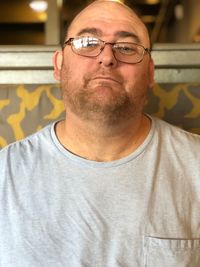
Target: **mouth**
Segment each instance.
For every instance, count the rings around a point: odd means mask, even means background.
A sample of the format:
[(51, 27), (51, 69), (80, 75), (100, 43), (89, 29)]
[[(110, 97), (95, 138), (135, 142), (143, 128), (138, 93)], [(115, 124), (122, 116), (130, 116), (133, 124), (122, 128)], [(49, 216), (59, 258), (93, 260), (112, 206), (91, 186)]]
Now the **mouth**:
[(121, 82), (117, 79), (110, 76), (97, 76), (92, 79), (94, 80), (107, 81), (107, 82), (111, 81), (109, 82), (113, 82), (121, 84)]

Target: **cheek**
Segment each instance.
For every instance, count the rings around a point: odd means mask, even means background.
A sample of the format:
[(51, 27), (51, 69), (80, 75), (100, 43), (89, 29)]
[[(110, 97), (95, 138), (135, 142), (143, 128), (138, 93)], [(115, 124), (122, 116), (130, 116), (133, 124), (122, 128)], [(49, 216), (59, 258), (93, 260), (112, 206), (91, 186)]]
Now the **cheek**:
[(63, 64), (61, 74), (61, 83), (65, 84), (65, 86), (69, 87), (69, 89), (75, 85), (75, 84), (80, 78), (80, 76), (79, 67), (72, 63), (72, 64), (68, 62)]
[(131, 70), (126, 72), (124, 78), (125, 76), (126, 86), (128, 91), (132, 91), (143, 92), (148, 90), (149, 88), (149, 72), (146, 66), (145, 69), (143, 65), (143, 67), (138, 65), (137, 68), (135, 68)]
[(66, 79), (67, 77), (68, 81), (68, 85), (70, 82), (71, 87), (75, 88), (77, 86), (79, 87), (84, 85), (85, 83), (85, 79), (86, 79), (88, 74), (91, 69), (91, 66), (86, 64), (80, 63), (80, 61), (76, 62), (75, 61), (69, 64), (69, 62), (63, 66), (63, 78)]
[[(62, 73), (65, 74), (65, 78), (67, 75), (67, 78), (71, 80), (72, 79), (77, 79), (80, 68), (81, 70), (81, 65), (77, 59), (77, 56), (71, 53), (65, 53), (62, 68)], [(64, 76), (63, 77), (64, 79)]]

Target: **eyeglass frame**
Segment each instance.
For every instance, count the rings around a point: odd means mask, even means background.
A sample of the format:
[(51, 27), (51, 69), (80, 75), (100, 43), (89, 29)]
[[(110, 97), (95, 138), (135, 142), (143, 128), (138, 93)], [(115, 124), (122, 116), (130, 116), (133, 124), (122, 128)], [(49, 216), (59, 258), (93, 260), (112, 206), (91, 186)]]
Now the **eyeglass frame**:
[[(100, 39), (96, 37), (88, 36), (81, 36), (77, 37), (72, 37), (65, 41), (63, 45), (63, 49), (67, 46), (65, 45), (69, 45), (71, 46), (71, 50), (76, 54), (85, 57), (89, 57), (94, 58), (99, 56), (104, 49), (107, 43), (108, 44), (112, 46), (112, 48), (113, 54), (116, 60), (127, 64), (137, 64), (141, 62), (144, 58), (145, 53), (146, 54), (149, 54), (151, 57), (151, 50), (150, 48), (146, 48), (142, 45), (137, 43), (131, 42), (107, 42)], [(115, 55), (115, 50), (114, 52), (113, 46), (117, 44), (132, 44), (142, 48), (143, 49), (143, 53), (140, 60), (136, 62), (128, 62), (117, 59)], [(87, 55), (83, 55), (79, 53), (73, 49), (73, 40), (75, 40), (79, 38), (86, 38), (88, 37), (94, 38), (96, 39), (102, 43), (101, 49), (100, 50), (98, 54), (94, 56)]]

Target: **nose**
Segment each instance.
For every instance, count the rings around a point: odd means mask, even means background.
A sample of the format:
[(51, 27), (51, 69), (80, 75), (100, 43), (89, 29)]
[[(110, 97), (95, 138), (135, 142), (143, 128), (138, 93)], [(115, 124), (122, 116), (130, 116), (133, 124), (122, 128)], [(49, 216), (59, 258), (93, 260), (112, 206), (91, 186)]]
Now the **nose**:
[(98, 57), (99, 64), (100, 64), (105, 67), (116, 67), (117, 63), (117, 61), (115, 57), (114, 53), (112, 49), (112, 45), (108, 43), (106, 43)]

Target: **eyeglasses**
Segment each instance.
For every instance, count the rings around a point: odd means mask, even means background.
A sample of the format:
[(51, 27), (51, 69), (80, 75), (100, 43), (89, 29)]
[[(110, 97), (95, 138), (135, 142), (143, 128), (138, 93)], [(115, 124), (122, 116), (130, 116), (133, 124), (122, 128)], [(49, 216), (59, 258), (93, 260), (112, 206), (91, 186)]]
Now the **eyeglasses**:
[(79, 55), (89, 57), (96, 57), (102, 52), (104, 48), (107, 44), (112, 46), (112, 49), (115, 57), (118, 61), (126, 63), (138, 63), (142, 61), (146, 53), (150, 54), (150, 49), (146, 48), (139, 44), (128, 42), (118, 42), (114, 43), (106, 42), (97, 38), (93, 37), (84, 36), (82, 37), (70, 38), (64, 43), (64, 47), (67, 45), (71, 45), (71, 48), (73, 52)]

